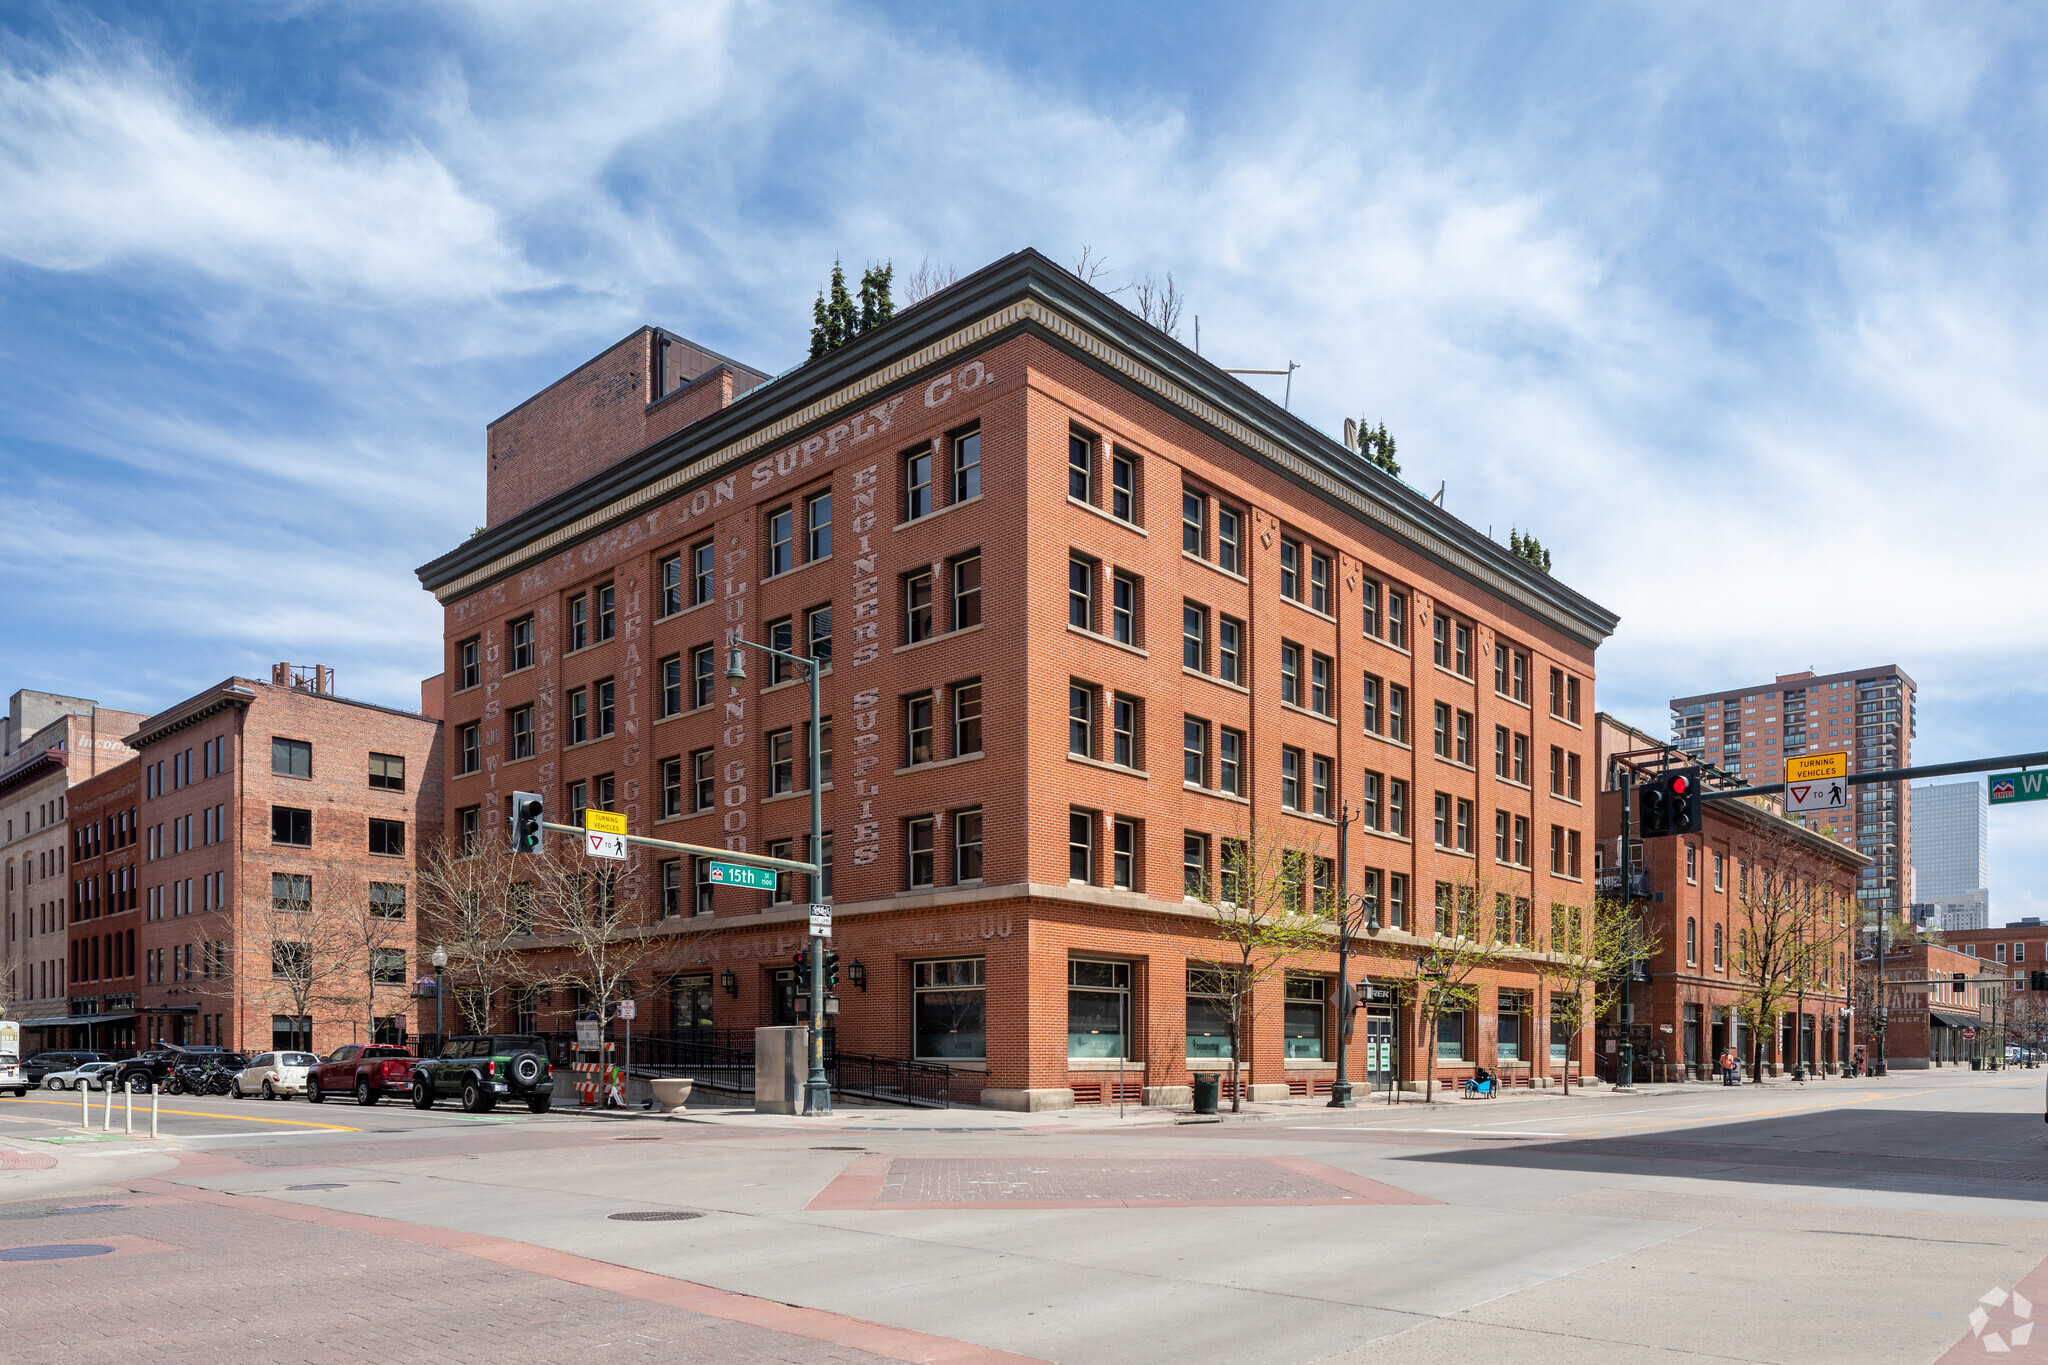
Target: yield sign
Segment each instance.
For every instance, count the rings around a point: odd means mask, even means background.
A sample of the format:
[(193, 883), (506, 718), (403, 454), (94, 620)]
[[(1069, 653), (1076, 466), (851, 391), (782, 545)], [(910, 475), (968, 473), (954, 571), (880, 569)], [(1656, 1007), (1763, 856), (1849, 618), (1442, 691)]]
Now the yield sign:
[(1805, 783), (1788, 783), (1786, 787), (1786, 808), (1788, 812), (1834, 811), (1847, 809), (1848, 783), (1840, 777)]

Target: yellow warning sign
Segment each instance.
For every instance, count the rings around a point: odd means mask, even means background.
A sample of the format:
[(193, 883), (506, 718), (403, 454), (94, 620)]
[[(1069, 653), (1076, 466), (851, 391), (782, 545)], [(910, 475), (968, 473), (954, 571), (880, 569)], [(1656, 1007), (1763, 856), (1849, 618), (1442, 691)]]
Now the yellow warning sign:
[(623, 835), (627, 833), (627, 819), (624, 814), (588, 808), (585, 812), (585, 828), (587, 832)]
[(1845, 750), (1789, 758), (1785, 759), (1785, 778), (1788, 783), (1801, 782), (1814, 782), (1848, 776), (1848, 755)]

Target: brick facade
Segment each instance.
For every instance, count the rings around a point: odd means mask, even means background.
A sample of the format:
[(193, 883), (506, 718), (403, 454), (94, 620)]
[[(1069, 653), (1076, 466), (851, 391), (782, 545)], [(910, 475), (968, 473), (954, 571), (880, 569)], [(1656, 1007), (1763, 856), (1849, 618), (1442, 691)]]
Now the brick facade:
[[(1069, 963), (1080, 958), (1121, 967), (1130, 1002), (1126, 1082), (1170, 1094), (1211, 1061), (1186, 1056), (1188, 966), (1220, 960), (1187, 878), (1214, 885), (1221, 843), (1256, 825), (1312, 857), (1337, 857), (1337, 810), (1372, 797), (1381, 829), (1352, 832), (1350, 890), (1378, 886), (1385, 923), (1353, 973), (1385, 977), (1431, 940), (1434, 886), (1455, 881), (1524, 901), (1525, 942), (1487, 976), (1454, 1077), (1479, 1062), (1548, 1076), (1547, 992), (1537, 969), (1550, 905), (1584, 905), (1590, 876), (1593, 650), (1614, 620), (1038, 258), (1025, 252), (502, 525), (421, 572), (446, 607), (449, 828), (498, 834), (511, 790), (540, 791), (552, 818), (573, 823), (574, 790), (626, 813), (632, 831), (679, 842), (805, 856), (807, 690), (749, 651), (744, 684), (723, 677), (730, 634), (806, 646), (812, 612), (829, 608), (831, 665), (822, 682), (833, 770), (824, 794), (838, 950), (867, 983), (840, 986), (839, 1047), (897, 1057), (917, 1051), (917, 963), (971, 959), (954, 996), (983, 995), (985, 1056), (952, 1060), (984, 1068), (990, 1103), (1042, 1105), (1103, 1096), (1117, 1057), (1070, 1057)], [(802, 905), (721, 887), (712, 917), (694, 916), (689, 858), (677, 915), (651, 926), (678, 944), (662, 978), (704, 976), (719, 1027), (784, 1022), (776, 980), (803, 941)], [(1330, 1077), (1334, 1010), (1297, 1000), (1297, 1053), (1288, 1059), (1285, 990), (1277, 978), (1262, 1001), (1247, 1053), (1257, 1086), (1321, 1090)], [(1525, 1006), (1520, 1062), (1498, 1055), (1500, 989)], [(1424, 1070), (1412, 1020), (1401, 1023), (1396, 1070), (1405, 1085)], [(831, 549), (813, 558), (808, 533), (818, 497), (830, 495)], [(1333, 999), (1333, 952), (1297, 964)], [(1433, 842), (1436, 794), (1446, 801), (1446, 844), (1442, 849)], [(1236, 792), (1224, 775), (1226, 731), (1237, 746)], [(1298, 809), (1281, 801), (1290, 752)], [(1448, 757), (1431, 753), (1439, 704)], [(1397, 781), (1406, 829), (1388, 829)], [(1086, 739), (1072, 751), (1077, 687)], [(611, 733), (593, 720), (609, 687)], [(1511, 837), (1496, 861), (1495, 815)], [(1397, 691), (1404, 734), (1390, 737)], [(547, 1024), (567, 1026), (559, 995)]]

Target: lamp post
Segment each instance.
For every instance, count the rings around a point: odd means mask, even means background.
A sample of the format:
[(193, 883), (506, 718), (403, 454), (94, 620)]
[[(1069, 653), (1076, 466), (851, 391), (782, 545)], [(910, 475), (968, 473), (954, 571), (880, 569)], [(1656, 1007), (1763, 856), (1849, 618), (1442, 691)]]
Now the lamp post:
[(444, 1051), (444, 1018), (445, 970), (448, 959), (444, 947), (437, 945), (430, 959), (435, 972), (436, 993), (436, 1051)]
[[(1345, 1016), (1339, 1021), (1336, 1062), (1337, 1071), (1328, 1107), (1355, 1107), (1352, 1086), (1348, 1078), (1347, 1045), (1360, 1002), (1353, 997), (1353, 988), (1348, 975), (1348, 960), (1352, 927), (1353, 899), (1348, 878), (1348, 828), (1353, 819), (1347, 801), (1340, 807), (1338, 864), (1339, 966), (1339, 1002)], [(1362, 899), (1359, 908), (1369, 932), (1378, 930), (1377, 899)]]
[[(822, 804), (819, 744), (821, 731), (819, 666), (816, 660), (746, 640), (737, 628), (733, 634), (725, 677), (730, 681), (745, 681), (742, 646), (754, 648), (793, 666), (809, 688), (810, 722), (807, 747), (811, 826), (808, 861), (820, 870), (809, 890), (815, 903), (822, 889)], [(832, 1112), (830, 1083), (823, 1064), (825, 1003), (824, 939), (813, 934), (809, 941), (810, 1017), (808, 1022), (810, 1063), (805, 1090), (804, 1115), (825, 1116)]]

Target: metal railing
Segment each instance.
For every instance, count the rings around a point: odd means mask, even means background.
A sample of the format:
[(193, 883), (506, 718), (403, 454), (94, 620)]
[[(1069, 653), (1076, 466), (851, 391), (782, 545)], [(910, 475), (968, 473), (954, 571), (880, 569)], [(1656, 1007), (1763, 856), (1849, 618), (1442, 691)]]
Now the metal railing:
[(915, 1107), (950, 1108), (954, 1068), (939, 1064), (857, 1054), (839, 1054), (828, 1058), (827, 1067), (835, 1093)]

